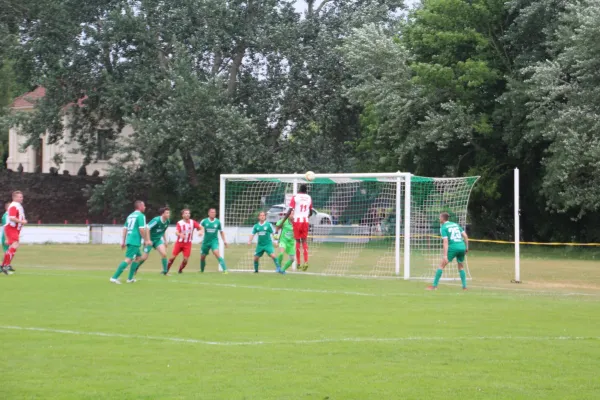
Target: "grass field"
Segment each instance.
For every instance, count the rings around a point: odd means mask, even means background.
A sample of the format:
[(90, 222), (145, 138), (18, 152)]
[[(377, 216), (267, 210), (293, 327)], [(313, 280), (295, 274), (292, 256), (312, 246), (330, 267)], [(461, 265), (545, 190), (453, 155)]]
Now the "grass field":
[[(358, 279), (296, 274), (199, 273), (196, 252), (184, 274), (161, 278), (157, 254), (153, 254), (139, 273), (139, 283), (116, 286), (107, 281), (123, 255), (116, 246), (22, 246), (15, 259), (16, 275), (0, 277), (0, 300), (3, 305), (0, 321), (0, 399), (443, 399), (591, 399), (599, 397), (600, 323), (600, 268), (595, 260), (576, 260), (539, 253), (523, 258), (523, 285), (510, 285), (513, 261), (508, 252), (472, 251), (469, 261), (474, 278), (465, 294), (454, 284), (442, 284), (437, 292), (424, 292), (425, 283), (390, 279)], [(228, 264), (236, 264), (246, 251), (229, 252)], [(319, 271), (319, 261), (316, 255), (310, 268)], [(216, 271), (216, 261), (211, 257), (208, 270)], [(271, 270), (272, 263), (263, 261), (265, 268)]]

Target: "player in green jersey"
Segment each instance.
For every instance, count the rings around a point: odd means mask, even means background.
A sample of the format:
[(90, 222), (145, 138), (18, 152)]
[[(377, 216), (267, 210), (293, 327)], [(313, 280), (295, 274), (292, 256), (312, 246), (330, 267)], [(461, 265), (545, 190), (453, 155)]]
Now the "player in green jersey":
[(157, 250), (161, 256), (162, 268), (161, 274), (166, 276), (168, 275), (167, 264), (167, 255), (166, 251), (167, 243), (167, 238), (166, 234), (170, 221), (170, 210), (167, 206), (159, 209), (159, 215), (151, 220), (148, 224), (148, 228), (152, 244), (148, 246), (144, 246), (143, 253), (138, 263), (133, 261), (131, 269), (135, 269), (135, 275), (139, 269), (149, 256), (149, 254), (153, 248)]
[(201, 248), (200, 272), (204, 272), (206, 264), (206, 256), (212, 251), (222, 269), (224, 274), (227, 274), (227, 268), (224, 260), (219, 251), (219, 246), (218, 233), (219, 231), (224, 245), (226, 248), (228, 246), (222, 226), (220, 222), (216, 217), (216, 208), (212, 208), (208, 210), (208, 218), (203, 219), (200, 223), (200, 233), (202, 245)]
[(255, 224), (248, 242), (248, 245), (252, 245), (252, 242), (255, 236), (258, 235), (258, 241), (254, 257), (254, 272), (259, 273), (259, 260), (263, 255), (265, 253), (272, 258), (275, 264), (277, 272), (280, 272), (280, 265), (274, 253), (275, 253), (272, 241), (273, 229), (272, 225), (266, 221), (266, 213), (262, 210), (259, 214), (259, 222)]
[[(1, 222), (2, 226), (1, 231), (1, 236), (2, 234), (1, 241), (4, 254), (8, 251), (9, 246), (6, 242), (6, 240), (4, 232), (4, 227), (8, 222), (8, 209), (10, 205), (10, 202), (6, 202), (5, 205), (5, 212), (2, 217)], [(8, 271), (13, 272), (15, 271), (11, 265), (10, 265), (6, 267)]]
[(456, 258), (463, 290), (467, 290), (466, 283), (466, 274), (463, 266), (466, 253), (468, 252), (468, 237), (460, 225), (453, 222), (449, 221), (449, 215), (446, 211), (440, 214), (440, 222), (441, 226), (440, 231), (443, 243), (443, 248), (442, 259), (439, 268), (436, 272), (433, 284), (426, 289), (431, 290), (436, 290), (440, 279), (447, 264)]
[(285, 274), (287, 269), (292, 265), (295, 259), (295, 242), (292, 223), (294, 211), (292, 210), (288, 219), (280, 219), (276, 224), (276, 234), (280, 229), (281, 231), (279, 238), (279, 245), (278, 245), (280, 253), (278, 257), (278, 261), (281, 266), (285, 254), (287, 254), (289, 258), (285, 265), (281, 268), (280, 273)]
[[(110, 278), (110, 282), (120, 284), (119, 278), (123, 271), (134, 261), (139, 262), (142, 256), (140, 249), (142, 240), (144, 240), (144, 245), (148, 246), (152, 245), (146, 223), (146, 219), (144, 213), (145, 209), (145, 205), (143, 201), (138, 200), (134, 202), (135, 211), (127, 217), (123, 230), (123, 237), (121, 245), (121, 249), (126, 249), (125, 259), (118, 267), (114, 275)], [(137, 282), (134, 278), (135, 270), (132, 265), (130, 269), (127, 283)]]

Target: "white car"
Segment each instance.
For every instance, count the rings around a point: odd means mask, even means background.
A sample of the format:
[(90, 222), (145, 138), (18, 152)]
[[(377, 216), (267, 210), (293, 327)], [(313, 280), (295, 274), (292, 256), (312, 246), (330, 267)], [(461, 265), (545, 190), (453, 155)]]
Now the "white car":
[[(279, 220), (285, 216), (287, 208), (284, 204), (279, 204), (271, 207), (267, 212), (267, 221), (275, 225)], [(316, 209), (316, 214), (313, 214), (309, 219), (310, 225), (332, 225), (332, 219), (329, 214), (318, 212)]]

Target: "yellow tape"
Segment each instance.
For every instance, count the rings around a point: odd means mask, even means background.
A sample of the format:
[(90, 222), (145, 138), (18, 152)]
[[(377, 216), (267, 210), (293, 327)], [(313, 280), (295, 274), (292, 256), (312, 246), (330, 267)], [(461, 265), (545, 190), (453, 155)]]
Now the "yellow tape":
[[(527, 242), (521, 241), (520, 244), (525, 245), (552, 246), (561, 246), (584, 247), (600, 247), (600, 243), (574, 243), (552, 242)], [(310, 238), (315, 238), (322, 239), (329, 238), (352, 239), (390, 239), (396, 236), (382, 235), (383, 236), (356, 235), (311, 235)], [(477, 239), (469, 238), (469, 242), (505, 244), (514, 244), (514, 241), (495, 240)], [(426, 237), (437, 239), (441, 239), (441, 236), (437, 235), (425, 234), (413, 235), (413, 237), (421, 238)]]
[[(596, 247), (600, 246), (600, 243), (573, 243), (551, 242), (525, 242), (521, 241), (520, 244), (529, 245), (552, 246), (579, 246)], [(475, 239), (471, 239), (470, 237), (469, 241), (472, 242), (493, 243), (504, 244), (514, 244), (514, 241), (491, 240)]]

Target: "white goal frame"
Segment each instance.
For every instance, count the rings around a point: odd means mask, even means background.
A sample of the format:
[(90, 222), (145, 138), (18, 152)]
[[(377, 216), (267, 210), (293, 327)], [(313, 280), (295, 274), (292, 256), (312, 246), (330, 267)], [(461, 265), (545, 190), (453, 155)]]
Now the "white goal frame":
[[(315, 174), (315, 179), (362, 179), (375, 178), (386, 179), (390, 183), (395, 181), (396, 185), (395, 208), (396, 213), (403, 221), (403, 228), (398, 221), (395, 225), (394, 264), (394, 274), (398, 277), (402, 276), (405, 281), (411, 279), (411, 204), (412, 197), (411, 182), (414, 174), (403, 172), (394, 173), (349, 173)], [(269, 179), (277, 179), (284, 180), (293, 185), (293, 194), (297, 193), (300, 184), (305, 183), (312, 184), (306, 180), (304, 174), (266, 174), (224, 174), (220, 176), (219, 218), (224, 230), (227, 222), (226, 209), (226, 192), (228, 180), (246, 181), (253, 181)], [(220, 241), (219, 246), (221, 255), (225, 254), (224, 242)], [(433, 178), (441, 181), (454, 178)], [(296, 270), (296, 262), (292, 269)], [(401, 195), (404, 188), (404, 196)], [(420, 279), (413, 276), (412, 279)]]

